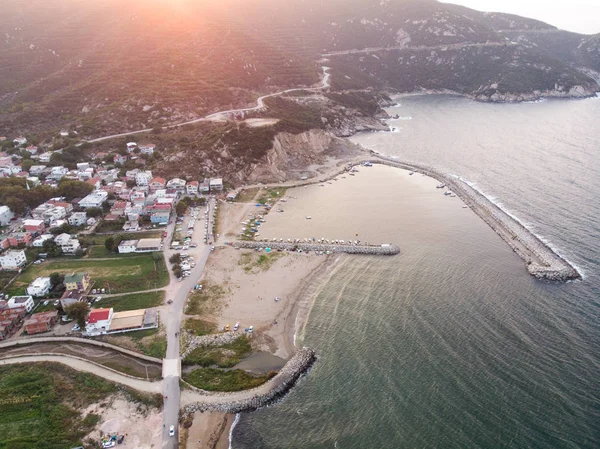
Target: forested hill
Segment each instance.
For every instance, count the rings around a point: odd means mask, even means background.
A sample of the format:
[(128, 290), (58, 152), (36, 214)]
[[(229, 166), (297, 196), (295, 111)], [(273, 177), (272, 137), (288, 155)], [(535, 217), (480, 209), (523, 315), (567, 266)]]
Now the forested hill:
[(0, 25), (0, 135), (22, 132), (55, 132), (63, 127), (77, 128), (84, 137), (184, 121), (218, 110), (247, 105), (260, 94), (287, 88), (312, 85), (319, 80), (321, 60), (324, 56), (332, 69), (334, 90), (377, 88), (400, 91), (429, 90), (450, 90), (482, 100), (515, 101), (544, 96), (588, 96), (599, 88), (592, 78), (600, 71), (600, 37), (567, 33), (539, 21), (503, 14), (483, 13), (455, 5), (426, 0), (131, 0), (124, 2), (120, 0), (3, 0)]

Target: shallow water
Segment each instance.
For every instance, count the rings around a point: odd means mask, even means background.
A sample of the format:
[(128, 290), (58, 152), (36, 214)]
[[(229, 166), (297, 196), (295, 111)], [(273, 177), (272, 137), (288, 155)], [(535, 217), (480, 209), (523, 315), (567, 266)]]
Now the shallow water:
[[(363, 168), (355, 178), (305, 189), (280, 217), (269, 218), (261, 236), (294, 237), (360, 238), (400, 244), (402, 255), (395, 257), (344, 257), (316, 298), (301, 340), (318, 351), (319, 361), (282, 404), (243, 417), (233, 432), (233, 448), (592, 448), (600, 446), (600, 148), (600, 100), (561, 101), (516, 105), (479, 104), (456, 97), (403, 97), (400, 107), (389, 111), (413, 119), (396, 121), (399, 132), (366, 134), (353, 138), (365, 146), (403, 160), (427, 164), (468, 179), (534, 229), (585, 273), (584, 281), (561, 284), (543, 283), (528, 275), (522, 261), (470, 210), (462, 209), (459, 198), (445, 198), (423, 178), (399, 170)], [(299, 235), (285, 235), (289, 220), (303, 230)]]

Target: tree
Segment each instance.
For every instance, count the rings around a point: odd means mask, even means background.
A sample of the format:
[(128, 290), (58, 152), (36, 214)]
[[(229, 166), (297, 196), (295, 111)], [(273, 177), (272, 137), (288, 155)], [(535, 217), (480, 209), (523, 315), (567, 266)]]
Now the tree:
[(137, 185), (135, 180), (131, 180), (129, 178), (126, 182), (126, 184), (128, 188), (132, 188), (136, 186)]
[(169, 262), (172, 264), (180, 264), (181, 262), (181, 254), (179, 253), (175, 253), (169, 258)]
[(50, 279), (51, 285), (53, 290), (54, 289), (58, 286), (64, 282), (64, 275), (62, 275), (56, 272), (55, 272), (50, 275)]
[(76, 320), (78, 325), (82, 330), (85, 329), (86, 322), (89, 312), (89, 306), (87, 302), (83, 301), (81, 302), (77, 302), (69, 305), (65, 308), (65, 312), (66, 312), (68, 316)]
[(74, 180), (64, 180), (59, 183), (58, 190), (59, 195), (67, 198), (67, 200), (71, 200), (75, 198), (82, 198), (86, 196), (91, 193), (95, 189), (92, 185), (85, 182)]
[(116, 249), (114, 248), (118, 245), (115, 245), (115, 239), (111, 236), (105, 240), (105, 247), (108, 251), (112, 252)]
[(179, 216), (184, 214), (188, 207), (188, 204), (182, 200), (183, 201), (179, 201), (176, 206), (176, 214)]
[(173, 273), (175, 277), (180, 278), (182, 275), (182, 270), (180, 265), (178, 264), (177, 264), (173, 266)]
[(103, 214), (103, 212), (101, 208), (89, 208), (85, 211), (87, 212), (87, 216), (90, 217), (96, 218), (102, 216)]
[(34, 164), (34, 161), (30, 159), (24, 159), (21, 164), (22, 168), (23, 171), (27, 171), (27, 173)]
[(62, 249), (61, 247), (57, 245), (55, 241), (51, 239), (49, 239), (44, 241), (44, 250), (48, 255), (48, 257), (58, 257), (62, 256)]

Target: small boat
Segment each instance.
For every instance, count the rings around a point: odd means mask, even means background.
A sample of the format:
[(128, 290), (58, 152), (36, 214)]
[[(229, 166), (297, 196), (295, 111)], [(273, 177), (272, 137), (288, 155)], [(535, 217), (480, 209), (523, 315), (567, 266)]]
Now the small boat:
[(451, 191), (447, 191), (443, 193), (445, 194), (444, 195), (448, 196), (453, 195), (453, 192)]
[(309, 220), (311, 219), (311, 216), (306, 216), (306, 219)]
[(282, 213), (285, 211), (282, 209), (277, 209), (277, 212)]
[(442, 183), (438, 185), (437, 184), (436, 188), (439, 189), (445, 188), (446, 186), (446, 185)]
[(353, 173), (348, 174), (351, 176), (355, 176), (355, 174)]
[(465, 209), (469, 207), (467, 205), (463, 205), (462, 208)]
[(409, 174), (410, 176), (411, 174), (411, 176), (415, 174), (414, 170), (413, 172), (412, 170)]

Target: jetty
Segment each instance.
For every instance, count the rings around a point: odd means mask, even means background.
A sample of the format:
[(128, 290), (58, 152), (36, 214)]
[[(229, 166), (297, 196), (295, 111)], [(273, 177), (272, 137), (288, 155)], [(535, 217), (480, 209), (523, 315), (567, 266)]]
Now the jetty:
[(254, 241), (235, 241), (230, 243), (234, 248), (253, 249), (265, 249), (289, 251), (300, 251), (307, 252), (311, 251), (323, 253), (340, 253), (370, 255), (396, 255), (400, 253), (400, 248), (396, 245), (391, 244), (373, 245), (336, 244), (297, 242), (298, 243), (282, 242)]
[(423, 165), (403, 163), (377, 154), (376, 158), (365, 161), (375, 164), (381, 164), (416, 172), (420, 173), (438, 180), (454, 193), (492, 228), (525, 262), (529, 273), (539, 279), (555, 281), (565, 281), (582, 278), (580, 274), (570, 263), (555, 252), (521, 223), (492, 202), (483, 194), (462, 180), (443, 173), (435, 169)]

